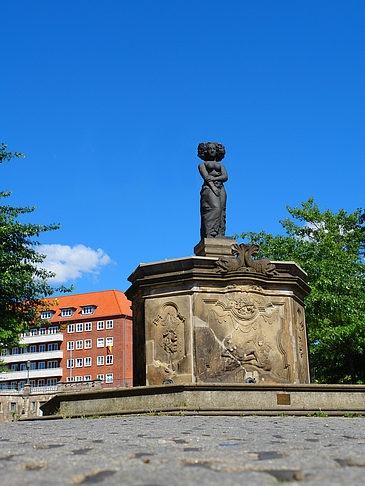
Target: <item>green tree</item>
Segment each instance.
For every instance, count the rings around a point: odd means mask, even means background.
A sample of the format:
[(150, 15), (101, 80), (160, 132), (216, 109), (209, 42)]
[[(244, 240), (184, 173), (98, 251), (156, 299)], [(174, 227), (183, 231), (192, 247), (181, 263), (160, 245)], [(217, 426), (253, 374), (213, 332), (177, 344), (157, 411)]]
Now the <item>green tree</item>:
[[(46, 257), (35, 250), (40, 243), (37, 239), (41, 233), (58, 229), (59, 225), (55, 224), (47, 225), (25, 223), (19, 222), (19, 217), (33, 212), (35, 207), (16, 207), (0, 204), (0, 349), (12, 346), (19, 341), (19, 334), (30, 327), (36, 326), (40, 321), (39, 315), (40, 311), (47, 308), (47, 304), (42, 300), (56, 292), (63, 292), (72, 290), (62, 287), (55, 288), (48, 284), (48, 279), (55, 275), (39, 266)], [(24, 156), (19, 153), (7, 152), (7, 144), (1, 143), (0, 148), (0, 163)], [(10, 196), (11, 192), (0, 192), (1, 203)]]
[(240, 237), (260, 245), (259, 256), (264, 256), (274, 260), (294, 260), (308, 273), (308, 282), (312, 289), (305, 302), (306, 317), (310, 350), (311, 368), (315, 371), (317, 380), (324, 383), (365, 383), (365, 273), (364, 250), (365, 234), (364, 230), (365, 214), (361, 209), (349, 214), (341, 208), (337, 213), (326, 210), (321, 212), (311, 197), (307, 202), (302, 203), (301, 207), (287, 208), (291, 216), (280, 222), (287, 234), (274, 236), (263, 231), (259, 233), (243, 233)]

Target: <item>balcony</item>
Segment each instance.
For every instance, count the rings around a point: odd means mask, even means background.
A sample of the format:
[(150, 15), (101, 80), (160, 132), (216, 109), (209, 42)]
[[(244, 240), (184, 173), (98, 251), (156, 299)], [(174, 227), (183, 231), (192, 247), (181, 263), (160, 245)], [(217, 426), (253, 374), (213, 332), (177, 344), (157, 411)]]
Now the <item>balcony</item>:
[[(41, 378), (60, 377), (62, 376), (63, 368), (60, 367), (56, 368), (51, 368), (36, 370), (29, 370), (29, 380)], [(22, 371), (14, 371), (4, 372), (0, 373), (0, 382), (4, 381), (27, 380), (28, 376), (28, 370)]]
[(5, 363), (23, 363), (28, 361), (40, 361), (52, 359), (56, 359), (63, 358), (63, 350), (53, 350), (55, 351), (50, 351), (30, 353), (25, 353), (13, 355), (1, 356), (1, 360)]
[(58, 332), (60, 333), (48, 334), (40, 335), (38, 334), (34, 336), (27, 336), (23, 337), (20, 341), (20, 344), (26, 344), (26, 345), (43, 343), (54, 342), (63, 341), (63, 333)]

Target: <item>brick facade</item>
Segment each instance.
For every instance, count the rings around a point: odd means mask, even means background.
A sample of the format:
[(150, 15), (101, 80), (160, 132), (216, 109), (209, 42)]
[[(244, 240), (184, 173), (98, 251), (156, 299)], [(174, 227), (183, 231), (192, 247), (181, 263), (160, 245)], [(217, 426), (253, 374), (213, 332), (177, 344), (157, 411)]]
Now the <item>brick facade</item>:
[[(130, 316), (111, 315), (104, 319), (98, 318), (79, 319), (77, 323), (82, 325), (83, 330), (78, 331), (68, 325), (64, 331), (62, 368), (63, 370), (62, 381), (79, 381), (102, 379), (106, 381), (120, 380), (121, 386), (132, 386), (132, 322)], [(91, 330), (84, 330), (87, 323)], [(70, 367), (70, 360), (73, 360), (73, 368)]]

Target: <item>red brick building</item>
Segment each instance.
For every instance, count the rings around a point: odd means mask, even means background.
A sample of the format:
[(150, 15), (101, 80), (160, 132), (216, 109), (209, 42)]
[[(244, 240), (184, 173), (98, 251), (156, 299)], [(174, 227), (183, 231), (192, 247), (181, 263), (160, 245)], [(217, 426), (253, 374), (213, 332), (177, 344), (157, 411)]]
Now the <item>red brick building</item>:
[(26, 346), (19, 346), (3, 352), (1, 358), (6, 364), (9, 370), (0, 374), (0, 387), (22, 388), (29, 378), (32, 387), (53, 386), (59, 382), (88, 381), (97, 379), (120, 386), (132, 386), (133, 367), (132, 362), (132, 321), (130, 303), (122, 292), (115, 290), (73, 295), (63, 296), (48, 300), (51, 309), (42, 313), (42, 318), (47, 320), (50, 324), (31, 329), (23, 335), (20, 343)]

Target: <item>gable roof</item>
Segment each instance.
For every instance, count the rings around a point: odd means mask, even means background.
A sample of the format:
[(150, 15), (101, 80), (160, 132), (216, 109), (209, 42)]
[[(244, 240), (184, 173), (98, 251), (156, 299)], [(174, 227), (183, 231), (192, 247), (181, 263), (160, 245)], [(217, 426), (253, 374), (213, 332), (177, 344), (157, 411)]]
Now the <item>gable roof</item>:
[[(45, 299), (49, 304), (50, 310), (56, 311), (50, 322), (54, 322), (62, 320), (68, 321), (77, 320), (88, 318), (98, 318), (119, 315), (133, 316), (130, 308), (131, 303), (125, 296), (123, 292), (116, 290), (108, 290), (97, 292), (71, 295), (67, 295)], [(61, 308), (72, 308), (77, 309), (72, 317), (61, 317)], [(81, 315), (81, 308), (84, 306), (95, 306), (96, 308), (94, 314)]]

